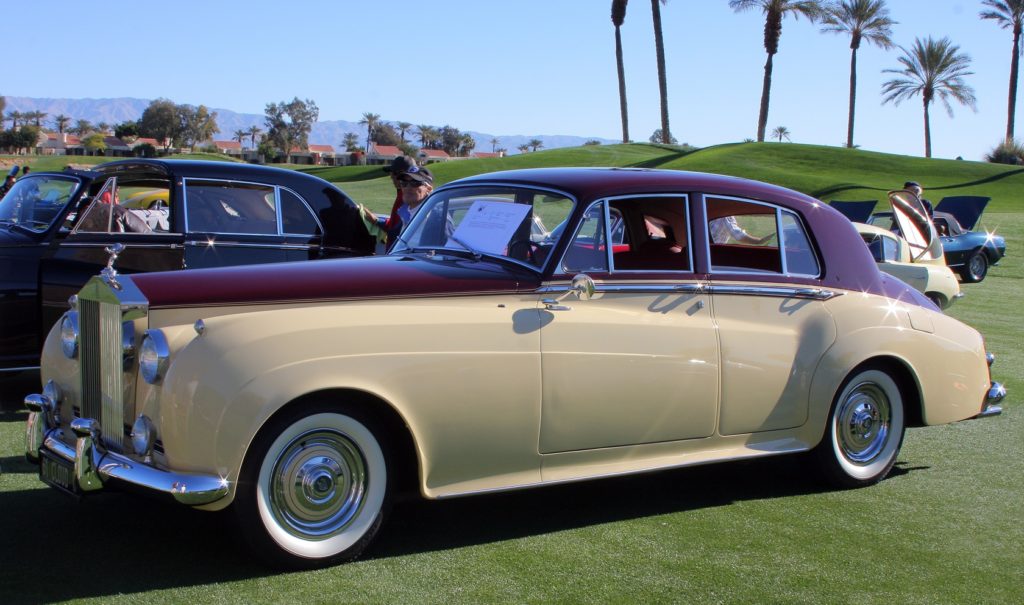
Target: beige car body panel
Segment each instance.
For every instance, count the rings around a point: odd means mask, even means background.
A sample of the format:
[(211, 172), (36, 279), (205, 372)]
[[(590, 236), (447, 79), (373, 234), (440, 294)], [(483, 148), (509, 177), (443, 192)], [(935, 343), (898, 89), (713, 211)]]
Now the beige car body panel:
[[(456, 296), (266, 306), (255, 309), (152, 309), (135, 329), (163, 328), (173, 351), (169, 372), (159, 385), (135, 384), (137, 411), (155, 419), (165, 453), (153, 458), (158, 467), (223, 476), (231, 483), (229, 496), (204, 507), (217, 510), (230, 504), (246, 449), (269, 418), (289, 402), (318, 391), (344, 389), (366, 392), (392, 407), (404, 420), (414, 441), (423, 495), (436, 498), (806, 450), (821, 440), (832, 400), (844, 379), (861, 363), (883, 357), (906, 368), (917, 384), (925, 424), (952, 422), (977, 415), (989, 384), (982, 339), (976, 331), (937, 312), (873, 295), (841, 291), (826, 301), (716, 291), (713, 283), (708, 292), (670, 296), (663, 293), (599, 294), (590, 300), (561, 297), (568, 310), (548, 310), (539, 293)], [(43, 380), (60, 377), (67, 406), (79, 400), (77, 362), (63, 357), (56, 328), (46, 341)], [(748, 332), (765, 325), (764, 313), (775, 314), (777, 322), (761, 338)], [(681, 372), (671, 383), (649, 384), (669, 367)], [(564, 405), (564, 393), (584, 394), (587, 407)], [(694, 347), (671, 345), (672, 335), (693, 339)], [(545, 366), (564, 375), (545, 382)], [(632, 330), (616, 322), (616, 316), (631, 317)], [(192, 328), (196, 318), (204, 321), (202, 336)], [(618, 383), (628, 368), (629, 382)]]

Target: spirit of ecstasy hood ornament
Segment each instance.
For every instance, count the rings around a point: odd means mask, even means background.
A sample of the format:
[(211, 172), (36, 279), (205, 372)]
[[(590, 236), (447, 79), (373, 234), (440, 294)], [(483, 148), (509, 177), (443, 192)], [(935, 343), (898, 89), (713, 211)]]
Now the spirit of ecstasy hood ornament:
[(103, 278), (108, 281), (114, 286), (118, 285), (116, 280), (117, 276), (117, 272), (114, 265), (118, 257), (125, 249), (125, 244), (117, 243), (104, 249), (110, 256), (105, 267), (100, 273)]

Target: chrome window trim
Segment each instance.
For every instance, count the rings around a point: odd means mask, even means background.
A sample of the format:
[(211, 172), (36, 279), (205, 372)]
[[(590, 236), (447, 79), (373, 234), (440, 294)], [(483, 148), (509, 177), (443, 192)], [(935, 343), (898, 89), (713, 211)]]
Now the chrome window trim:
[[(842, 295), (843, 293), (828, 289), (814, 287), (774, 286), (717, 285), (701, 283), (674, 284), (656, 283), (612, 284), (595, 282), (595, 292), (602, 293), (655, 293), (694, 294), (703, 293), (723, 295), (737, 295), (820, 300), (828, 300)], [(543, 294), (567, 291), (569, 284), (548, 284), (537, 289), (534, 293)]]
[[(112, 245), (108, 240), (103, 242), (65, 242), (61, 244), (61, 248), (102, 248)], [(169, 245), (162, 243), (131, 243), (131, 245), (125, 247), (132, 249), (146, 248), (169, 249), (179, 248), (183, 245), (171, 242)], [(172, 235), (181, 235), (179, 234), (160, 234), (161, 236)], [(136, 235), (152, 235), (150, 234), (133, 234)], [(103, 234), (106, 235), (113, 235), (111, 234)]]
[[(315, 244), (287, 244), (276, 241), (269, 241), (265, 243), (222, 241), (207, 242), (191, 240), (185, 242), (183, 246), (204, 248), (217, 247), (258, 248), (264, 249), (270, 247), (282, 250), (304, 250), (317, 249), (320, 247)], [(265, 235), (262, 237), (278, 237)]]
[[(321, 237), (325, 234), (325, 229), (311, 206), (305, 198), (293, 189), (283, 186), (277, 186), (279, 227), (279, 234), (287, 236), (289, 235)], [(280, 193), (282, 191), (287, 191), (293, 194), (298, 199), (309, 214), (313, 219), (319, 230), (319, 233), (304, 233), (284, 231), (282, 208)]]
[[(786, 272), (786, 263), (784, 251), (784, 237), (782, 233), (780, 212), (784, 211), (793, 214), (796, 218), (810, 244), (811, 242), (806, 224), (796, 212), (774, 203), (735, 196), (704, 192), (701, 196), (703, 207), (705, 223), (705, 257), (708, 269), (712, 274), (765, 276), (763, 275), (795, 276), (817, 278), (822, 275), (823, 264), (812, 243), (812, 251), (818, 264), (819, 270), (818, 274), (791, 274)], [(782, 272), (751, 270), (719, 270), (714, 268), (711, 261), (710, 248), (711, 244), (710, 223), (708, 219), (708, 198), (716, 198), (741, 202), (772, 208), (775, 210), (775, 217)]]
[[(107, 177), (100, 189), (91, 198), (85, 208), (76, 210), (75, 224), (71, 229), (69, 233), (69, 237), (79, 233), (79, 229), (87, 212), (91, 210), (97, 198), (105, 192), (116, 189), (118, 177), (115, 175)], [(82, 232), (87, 234), (96, 235), (100, 234), (107, 235), (114, 233), (110, 231), (112, 220), (112, 213), (108, 220), (108, 227), (106, 231), (88, 231)]]

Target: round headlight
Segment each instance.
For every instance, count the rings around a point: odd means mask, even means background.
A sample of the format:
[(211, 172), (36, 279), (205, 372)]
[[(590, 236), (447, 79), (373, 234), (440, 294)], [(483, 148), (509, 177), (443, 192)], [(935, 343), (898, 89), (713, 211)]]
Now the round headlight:
[(79, 327), (78, 316), (77, 312), (72, 311), (65, 314), (61, 321), (60, 330), (60, 338), (62, 350), (66, 357), (70, 359), (76, 356), (78, 347)]
[(140, 415), (136, 420), (132, 428), (130, 436), (132, 445), (135, 452), (141, 456), (146, 456), (151, 453), (155, 435), (155, 428), (149, 418), (144, 415)]
[(169, 357), (169, 348), (164, 334), (159, 330), (147, 330), (139, 350), (139, 366), (141, 375), (147, 383), (154, 384), (162, 378), (166, 370)]

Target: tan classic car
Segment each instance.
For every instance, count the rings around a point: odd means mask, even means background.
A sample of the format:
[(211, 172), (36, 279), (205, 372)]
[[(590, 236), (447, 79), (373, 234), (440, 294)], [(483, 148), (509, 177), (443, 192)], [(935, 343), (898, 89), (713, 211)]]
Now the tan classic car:
[(892, 227), (887, 229), (874, 224), (853, 223), (871, 252), (880, 270), (896, 277), (922, 292), (940, 308), (945, 310), (963, 295), (956, 276), (946, 264), (941, 240), (923, 205), (913, 192), (900, 190), (889, 192), (889, 198), (892, 209)]
[(880, 272), (850, 221), (828, 206), (790, 190), (736, 178), (671, 171), (619, 169), (546, 169), (486, 174), (457, 181), (436, 190), (420, 208), (389, 256), (120, 276), (112, 266), (85, 286), (47, 340), (42, 361), (43, 393), (28, 396), (27, 454), (39, 463), (42, 481), (76, 495), (128, 487), (209, 511), (232, 507), (256, 550), (272, 560), (301, 568), (353, 559), (371, 542), (397, 493), (445, 498), (731, 460), (805, 452), (826, 479), (843, 488), (869, 485), (886, 477), (897, 458), (906, 428), (997, 414), (1004, 389), (990, 380), (990, 360), (979, 332), (939, 312), (921, 293)]

